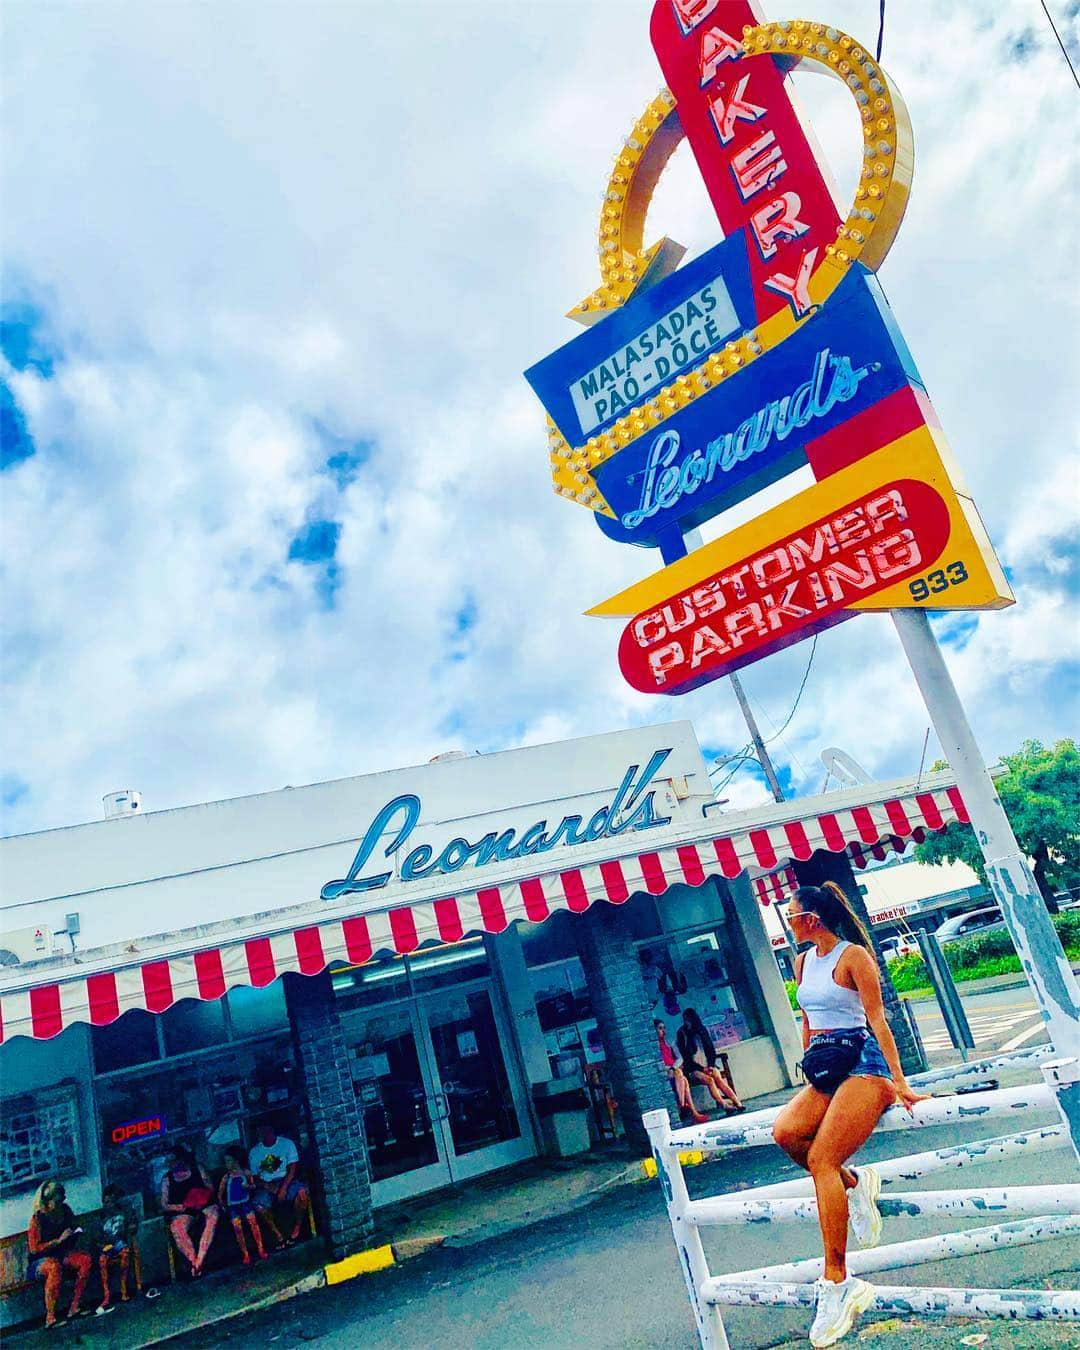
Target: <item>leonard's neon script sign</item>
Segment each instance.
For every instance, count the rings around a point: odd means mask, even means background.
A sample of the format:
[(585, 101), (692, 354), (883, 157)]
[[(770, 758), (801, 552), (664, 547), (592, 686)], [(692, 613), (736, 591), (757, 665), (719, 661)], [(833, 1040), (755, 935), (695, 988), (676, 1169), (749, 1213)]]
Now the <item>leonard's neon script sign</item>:
[[(586, 824), (580, 814), (567, 815), (550, 831), (546, 819), (533, 823), (521, 832), (513, 828), (489, 832), (473, 843), (463, 837), (452, 838), (437, 854), (431, 845), (422, 843), (412, 848), (400, 863), (401, 880), (420, 880), (439, 874), (453, 874), (469, 864), (479, 868), (495, 861), (506, 861), (550, 851), (559, 845), (576, 845), (668, 824), (672, 818), (657, 811), (653, 781), (671, 752), (671, 747), (656, 751), (641, 771), (636, 763), (628, 767), (610, 803), (596, 810)], [(324, 901), (383, 887), (392, 879), (391, 871), (363, 877), (361, 872), (375, 854), (385, 834), (394, 829), (393, 837), (384, 845), (381, 856), (388, 859), (407, 844), (421, 815), (421, 799), (415, 794), (402, 794), (385, 804), (369, 824), (346, 877), (323, 884), (320, 894)]]

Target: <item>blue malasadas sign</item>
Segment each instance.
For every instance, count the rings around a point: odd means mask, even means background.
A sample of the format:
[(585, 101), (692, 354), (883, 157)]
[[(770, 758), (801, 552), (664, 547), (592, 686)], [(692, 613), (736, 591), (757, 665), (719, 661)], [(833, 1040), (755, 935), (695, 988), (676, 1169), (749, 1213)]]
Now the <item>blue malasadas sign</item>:
[[(617, 541), (658, 547), (806, 464), (808, 444), (901, 388), (923, 384), (874, 276), (856, 265), (844, 279), (833, 297), (778, 347), (758, 357), (755, 380), (737, 379), (721, 383), (606, 460), (595, 472), (597, 486), (615, 515), (594, 516), (603, 532)], [(641, 383), (678, 374), (677, 357), (693, 363), (724, 344), (750, 300), (744, 239), (737, 235), (638, 297), (526, 373), (567, 438), (578, 444), (624, 412), (628, 380)]]

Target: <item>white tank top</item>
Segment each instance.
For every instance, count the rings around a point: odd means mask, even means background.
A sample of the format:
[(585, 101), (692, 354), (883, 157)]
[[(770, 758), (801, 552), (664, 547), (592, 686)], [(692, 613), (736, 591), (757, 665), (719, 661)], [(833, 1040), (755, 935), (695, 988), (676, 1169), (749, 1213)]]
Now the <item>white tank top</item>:
[(808, 948), (803, 959), (801, 977), (797, 992), (797, 1000), (805, 1015), (810, 1030), (846, 1030), (866, 1027), (866, 1016), (859, 993), (836, 983), (834, 975), (837, 964), (842, 954), (852, 944), (842, 939), (825, 957), (819, 957), (814, 947)]

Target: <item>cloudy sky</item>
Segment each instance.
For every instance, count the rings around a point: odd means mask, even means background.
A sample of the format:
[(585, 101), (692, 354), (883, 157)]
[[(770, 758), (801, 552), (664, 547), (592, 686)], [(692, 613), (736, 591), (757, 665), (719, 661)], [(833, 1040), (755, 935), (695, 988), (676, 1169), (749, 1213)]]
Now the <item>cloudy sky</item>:
[[(486, 751), (688, 715), (711, 755), (735, 752), (747, 739), (729, 686), (720, 682), (679, 700), (647, 699), (623, 685), (615, 662), (619, 623), (582, 618), (582, 610), (651, 570), (652, 555), (605, 541), (587, 513), (551, 494), (541, 412), (520, 372), (577, 331), (563, 313), (598, 282), (594, 231), (613, 153), (662, 80), (646, 34), (651, 0), (444, 0), (406, 4), (10, 0), (5, 7), (3, 466), (5, 830), (13, 833), (96, 818), (103, 792), (135, 786), (149, 810), (419, 762), (450, 748)], [(889, 0), (883, 62), (909, 102), (917, 144), (914, 200), (881, 277), (1018, 593), (1013, 610), (937, 624), (987, 756), (1077, 731), (1076, 225), (1076, 88), (1037, 0)], [(927, 723), (887, 617), (849, 622), (821, 637), (797, 714), (771, 748), (794, 790), (821, 788), (820, 749), (840, 744), (881, 777), (915, 772)], [(662, 183), (647, 226), (700, 252), (719, 238), (684, 146)], [(844, 90), (812, 77), (798, 85), (842, 187), (853, 181), (858, 125)], [(767, 736), (787, 719), (810, 652), (805, 643), (744, 673)], [(874, 43), (877, 0), (821, 0), (796, 8)], [(1051, 0), (1067, 43), (1080, 39), (1078, 0)], [(762, 785), (746, 770), (724, 789), (738, 804), (761, 798)]]

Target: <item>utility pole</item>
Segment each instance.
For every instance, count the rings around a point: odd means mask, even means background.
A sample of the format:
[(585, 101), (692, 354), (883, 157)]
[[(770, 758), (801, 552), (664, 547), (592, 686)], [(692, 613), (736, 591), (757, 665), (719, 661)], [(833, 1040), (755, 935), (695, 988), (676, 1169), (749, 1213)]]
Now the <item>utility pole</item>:
[(757, 758), (762, 768), (775, 801), (780, 804), (786, 800), (763, 739), (761, 735), (740, 680), (736, 672), (727, 676), (734, 690), (754, 747)]

